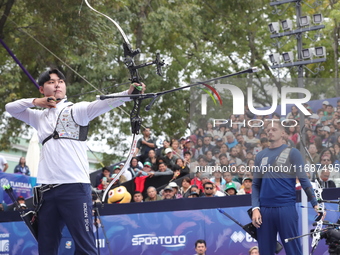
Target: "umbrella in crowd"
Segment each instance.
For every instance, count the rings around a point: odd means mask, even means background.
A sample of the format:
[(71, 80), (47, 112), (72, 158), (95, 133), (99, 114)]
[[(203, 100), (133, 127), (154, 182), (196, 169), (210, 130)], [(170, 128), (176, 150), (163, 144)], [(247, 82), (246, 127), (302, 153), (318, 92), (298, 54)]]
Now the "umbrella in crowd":
[(26, 163), (30, 170), (30, 172), (32, 177), (36, 177), (37, 176), (38, 166), (40, 159), (40, 147), (37, 132), (35, 131), (32, 136), (30, 140), (26, 156)]

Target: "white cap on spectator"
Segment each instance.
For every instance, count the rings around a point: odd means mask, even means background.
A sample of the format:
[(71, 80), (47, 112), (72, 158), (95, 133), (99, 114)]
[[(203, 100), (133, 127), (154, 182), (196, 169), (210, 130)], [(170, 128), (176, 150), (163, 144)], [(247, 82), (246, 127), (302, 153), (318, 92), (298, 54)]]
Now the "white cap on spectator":
[(323, 103), (321, 104), (325, 105), (329, 105), (329, 102), (327, 101), (323, 101)]
[(178, 188), (178, 186), (175, 182), (171, 182), (167, 185), (173, 188)]
[(322, 131), (330, 132), (330, 128), (328, 126), (324, 126), (321, 130)]
[(340, 123), (340, 119), (336, 121), (337, 124)]
[(244, 177), (246, 178), (243, 178), (242, 183), (247, 180), (250, 180), (252, 182), (253, 181), (252, 178), (248, 177)]
[(317, 114), (313, 114), (308, 117), (311, 119), (319, 119), (319, 116)]
[(165, 150), (165, 154), (167, 154), (173, 151), (171, 148), (166, 148)]

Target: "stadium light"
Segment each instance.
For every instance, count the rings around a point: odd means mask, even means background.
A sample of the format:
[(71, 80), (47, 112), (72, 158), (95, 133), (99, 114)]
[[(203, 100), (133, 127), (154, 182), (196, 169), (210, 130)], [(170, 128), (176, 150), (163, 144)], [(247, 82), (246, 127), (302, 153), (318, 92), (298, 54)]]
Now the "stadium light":
[(285, 30), (292, 30), (293, 24), (292, 20), (288, 19), (284, 20), (282, 20), (281, 23), (282, 29)]
[(273, 65), (279, 64), (280, 62), (280, 54), (278, 53), (274, 53), (269, 55), (270, 61), (271, 61)]
[(277, 22), (273, 22), (268, 25), (269, 29), (272, 34), (280, 32), (279, 31), (279, 23)]
[(292, 62), (294, 61), (293, 52), (291, 51), (287, 52), (282, 53), (282, 57), (285, 63), (286, 62)]
[(323, 15), (321, 14), (313, 14), (313, 23), (315, 24), (319, 24), (323, 22)]
[(303, 26), (301, 27), (305, 26), (309, 26), (310, 24), (310, 17), (308, 16), (301, 16), (300, 19), (300, 26)]
[(314, 49), (314, 53), (316, 57), (324, 57), (326, 53), (326, 51), (324, 46), (319, 46), (321, 47), (315, 47)]

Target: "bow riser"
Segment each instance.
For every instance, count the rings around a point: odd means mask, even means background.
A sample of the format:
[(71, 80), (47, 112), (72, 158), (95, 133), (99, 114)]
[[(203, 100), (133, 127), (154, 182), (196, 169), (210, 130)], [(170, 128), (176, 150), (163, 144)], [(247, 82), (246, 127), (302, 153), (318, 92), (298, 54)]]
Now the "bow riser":
[(316, 185), (315, 192), (316, 198), (319, 204), (318, 205), (318, 213), (319, 213), (321, 217), (320, 218), (317, 222), (317, 224), (312, 234), (312, 242), (311, 247), (312, 245), (311, 255), (313, 254), (319, 242), (321, 237), (321, 233), (323, 225), (323, 216), (325, 211), (325, 207), (324, 202), (321, 201), (323, 200), (322, 195), (323, 189), (318, 179), (318, 175), (316, 172), (317, 176), (317, 177), (315, 181)]

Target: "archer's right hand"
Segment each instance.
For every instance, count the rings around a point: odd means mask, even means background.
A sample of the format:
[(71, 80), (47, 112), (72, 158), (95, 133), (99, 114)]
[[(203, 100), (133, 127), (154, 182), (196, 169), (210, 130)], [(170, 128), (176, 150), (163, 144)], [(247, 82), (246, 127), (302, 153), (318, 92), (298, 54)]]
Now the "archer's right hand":
[(252, 223), (256, 228), (260, 228), (260, 226), (262, 223), (262, 217), (259, 209), (254, 209), (252, 212)]
[(36, 106), (44, 108), (56, 108), (57, 100), (54, 96), (48, 96), (50, 97), (36, 98), (34, 99), (32, 103)]

